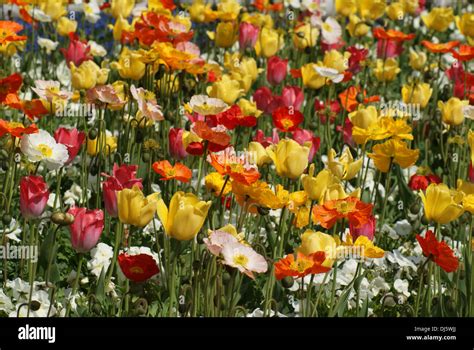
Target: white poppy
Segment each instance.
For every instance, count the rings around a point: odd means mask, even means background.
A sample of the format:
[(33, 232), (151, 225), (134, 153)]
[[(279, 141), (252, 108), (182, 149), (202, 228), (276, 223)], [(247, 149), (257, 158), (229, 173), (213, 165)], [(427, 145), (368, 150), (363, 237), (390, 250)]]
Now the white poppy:
[(90, 48), (90, 53), (94, 56), (98, 57), (102, 57), (106, 56), (107, 52), (105, 48), (103, 46), (92, 40), (90, 40), (89, 39), (88, 44)]
[(252, 248), (247, 246), (240, 243), (231, 243), (229, 244), (225, 244), (222, 248), (221, 253), (224, 259), (224, 264), (237, 268), (240, 272), (244, 273), (251, 278), (254, 278), (253, 272), (262, 273), (266, 272), (268, 268), (268, 264), (263, 256), (255, 252)]
[(27, 157), (30, 162), (35, 162), (44, 161), (49, 170), (55, 170), (61, 167), (68, 160), (69, 156), (66, 146), (57, 142), (47, 131), (41, 130), (37, 133), (24, 135), (20, 143), (20, 149)]
[(37, 40), (39, 47), (44, 48), (46, 51), (48, 55), (52, 52), (56, 50), (59, 44), (59, 42), (50, 40), (50, 39), (38, 37), (38, 40)]
[(325, 21), (320, 23), (321, 29), (322, 38), (325, 43), (329, 44), (333, 44), (337, 43), (340, 39), (342, 34), (342, 29), (340, 25), (337, 21), (337, 20), (331, 17), (328, 17)]
[(72, 92), (64, 91), (60, 91), (60, 83), (56, 81), (48, 80), (50, 81), (39, 80), (35, 80), (35, 87), (30, 88), (42, 99), (52, 102), (56, 99), (67, 100), (73, 95)]
[(336, 69), (320, 66), (315, 65), (314, 68), (317, 73), (321, 76), (327, 78), (332, 81), (332, 82), (337, 83), (341, 82), (344, 78), (344, 74), (339, 73)]
[(224, 111), (229, 106), (225, 102), (220, 99), (216, 98), (211, 98), (206, 95), (193, 95), (190, 101), (189, 105), (193, 111), (204, 116), (209, 115), (215, 115)]
[(82, 5), (85, 16), (85, 20), (91, 23), (95, 24), (100, 18), (100, 8), (96, 1), (91, 1), (87, 3), (85, 1)]

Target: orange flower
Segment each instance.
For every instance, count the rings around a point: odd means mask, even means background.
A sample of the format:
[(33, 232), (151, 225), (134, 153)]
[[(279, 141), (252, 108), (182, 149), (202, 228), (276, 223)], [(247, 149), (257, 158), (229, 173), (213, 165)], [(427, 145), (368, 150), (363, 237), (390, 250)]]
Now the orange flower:
[(250, 185), (259, 179), (260, 175), (256, 166), (252, 164), (242, 157), (238, 157), (232, 147), (230, 147), (221, 152), (208, 154), (208, 162), (222, 175), (228, 175), (233, 180), (246, 185)]
[(27, 36), (19, 36), (18, 37), (17, 32), (23, 30), (23, 26), (15, 22), (11, 21), (0, 21), (0, 45), (7, 44), (11, 42), (18, 41), (22, 41), (27, 39)]
[(34, 124), (29, 125), (31, 126), (25, 127), (22, 123), (16, 122), (6, 121), (2, 119), (0, 119), (0, 137), (1, 137), (6, 134), (9, 134), (15, 137), (21, 138), (24, 134), (28, 134), (37, 133), (38, 129), (36, 125)]
[(344, 199), (325, 201), (323, 205), (318, 205), (313, 208), (313, 214), (316, 221), (319, 222), (322, 227), (326, 228), (330, 228), (335, 224), (338, 219), (347, 218), (352, 225), (356, 228), (358, 228), (368, 222), (370, 218), (373, 206), (372, 204), (365, 203), (354, 197), (348, 197)]
[(270, 11), (278, 12), (282, 10), (283, 8), (283, 2), (279, 2), (273, 3), (267, 0), (255, 0), (254, 4), (253, 5), (259, 12)]
[(297, 277), (295, 278), (303, 277), (309, 274), (313, 274), (324, 273), (328, 272), (332, 268), (328, 267), (322, 266), (322, 264), (325, 260), (325, 253), (321, 251), (320, 252), (316, 252), (309, 255), (305, 255), (300, 252), (296, 253), (296, 261), (295, 258), (295, 254), (288, 254), (285, 258), (281, 259), (274, 264), (275, 270), (275, 275), (278, 281), (288, 276)]
[(346, 111), (350, 112), (354, 111), (359, 104), (360, 103), (357, 99), (357, 95), (361, 93), (364, 98), (362, 102), (365, 104), (372, 102), (380, 101), (380, 96), (373, 96), (367, 97), (366, 90), (362, 91), (360, 87), (351, 86), (347, 89), (338, 95), (341, 102)]
[(22, 84), (22, 78), (20, 74), (19, 73), (15, 73), (3, 79), (0, 79), (0, 103), (3, 103), (6, 99), (8, 94), (16, 94)]
[(385, 29), (381, 27), (376, 27), (373, 31), (374, 36), (376, 39), (389, 40), (400, 42), (403, 41), (412, 40), (415, 36), (415, 34), (406, 34), (400, 31), (395, 30), (391, 29), (385, 31)]
[(152, 167), (155, 172), (162, 176), (161, 180), (170, 180), (174, 179), (178, 181), (185, 182), (189, 182), (192, 176), (191, 170), (183, 164), (178, 162), (173, 166), (166, 160), (153, 163)]
[(474, 47), (469, 45), (460, 45), (458, 49), (458, 51), (452, 50), (451, 51), (451, 52), (456, 59), (460, 61), (468, 61), (474, 59)]
[(220, 130), (219, 127), (213, 128), (209, 127), (204, 121), (195, 121), (192, 131), (202, 139), (206, 140), (212, 143), (222, 146), (226, 146), (230, 143), (231, 137), (223, 130), (226, 130), (225, 127), (222, 127), (223, 131)]
[(8, 94), (4, 102), (8, 106), (15, 109), (22, 111), (30, 120), (34, 120), (34, 118), (38, 118), (49, 113), (47, 109), (44, 107), (43, 102), (39, 99), (34, 99), (29, 101), (27, 100), (20, 100), (17, 94)]
[(455, 47), (459, 45), (461, 43), (458, 41), (452, 41), (445, 43), (434, 43), (426, 40), (424, 40), (420, 42), (423, 45), (431, 52), (434, 53), (445, 53), (449, 52)]
[(290, 132), (295, 131), (303, 120), (304, 119), (303, 115), (300, 111), (296, 110), (292, 107), (288, 107), (282, 106), (284, 107), (280, 107), (273, 111), (272, 115), (273, 123), (280, 131), (285, 132)]

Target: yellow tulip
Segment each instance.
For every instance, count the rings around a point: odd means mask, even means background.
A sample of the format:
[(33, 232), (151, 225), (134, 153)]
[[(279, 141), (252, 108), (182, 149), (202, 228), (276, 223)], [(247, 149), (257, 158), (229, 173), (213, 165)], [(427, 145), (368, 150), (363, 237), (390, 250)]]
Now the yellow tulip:
[(353, 14), (357, 11), (356, 0), (336, 0), (335, 3), (335, 8), (337, 13), (341, 15), (346, 17)]
[(71, 77), (71, 83), (73, 88), (79, 90), (86, 90), (94, 87), (97, 85), (102, 85), (107, 82), (109, 70), (104, 68), (100, 68), (94, 61), (88, 60), (81, 63), (80, 67), (76, 67), (73, 62), (70, 63)]
[(373, 72), (378, 81), (385, 82), (394, 80), (398, 74), (402, 70), (399, 68), (398, 61), (394, 58), (387, 58), (385, 61), (381, 59), (377, 59), (376, 66), (373, 70)]
[(451, 97), (447, 102), (443, 103), (442, 101), (438, 101), (438, 107), (441, 111), (442, 119), (443, 122), (449, 125), (454, 126), (462, 124), (464, 120), (464, 108), (469, 105), (469, 101), (465, 100), (461, 100), (456, 97)]
[(259, 37), (256, 43), (255, 49), (258, 56), (262, 56), (268, 58), (272, 56), (277, 55), (276, 54), (280, 48), (282, 41), (279, 34), (275, 29), (265, 27), (260, 30)]
[(318, 89), (325, 85), (326, 81), (325, 77), (323, 77), (317, 73), (315, 69), (316, 65), (312, 63), (309, 63), (302, 66), (301, 70), (303, 85), (308, 88), (313, 89)]
[(419, 156), (419, 150), (412, 150), (408, 148), (406, 143), (398, 139), (390, 139), (382, 144), (378, 144), (373, 147), (373, 153), (368, 154), (369, 157), (373, 159), (375, 166), (382, 172), (388, 172), (390, 169), (390, 164), (395, 163), (399, 164), (401, 168), (406, 168), (414, 164), (417, 160)]
[(231, 20), (236, 20), (239, 14), (241, 9), (241, 5), (237, 1), (233, 0), (221, 0), (220, 2), (219, 0), (217, 7), (218, 17), (222, 20), (230, 21)]
[(359, 110), (353, 112), (349, 114), (350, 122), (355, 126), (364, 129), (368, 129), (368, 127), (375, 124), (378, 120), (378, 113), (377, 109), (373, 106), (369, 106), (367, 107), (360, 107)]
[(132, 189), (124, 189), (117, 192), (117, 202), (119, 219), (123, 224), (127, 224), (139, 227), (144, 227), (152, 220), (156, 212), (159, 198), (159, 194), (155, 193), (145, 197), (143, 193), (137, 185), (134, 185)]
[[(210, 15), (214, 13), (213, 12), (211, 8), (211, 4), (207, 4), (204, 0), (194, 0), (188, 10), (191, 20), (196, 23), (201, 23), (208, 22), (209, 18), (206, 14)], [(217, 13), (215, 13), (214, 18), (215, 20), (217, 17)]]
[(347, 28), (351, 37), (359, 37), (364, 36), (369, 32), (370, 28), (367, 24), (360, 19), (357, 15), (354, 14), (349, 16), (349, 23), (347, 24)]
[(398, 20), (402, 20), (404, 17), (404, 7), (402, 3), (400, 2), (395, 2), (390, 5), (386, 8), (386, 12), (389, 18), (394, 21)]
[(135, 5), (135, 0), (112, 0), (110, 10), (113, 17), (117, 19), (118, 17), (126, 18), (130, 15)]
[(94, 139), (87, 138), (87, 142), (86, 146), (87, 150), (87, 154), (91, 156), (95, 156), (100, 153), (104, 153), (107, 155), (114, 152), (117, 148), (117, 137), (114, 136), (108, 131), (102, 132)]
[(326, 253), (326, 258), (322, 265), (326, 267), (331, 267), (336, 259), (337, 257), (337, 244), (335, 239), (331, 236), (322, 232), (318, 231), (306, 230), (301, 237), (302, 243), (296, 250), (302, 254), (309, 255), (313, 253), (322, 251)]
[(419, 7), (419, 0), (401, 0), (401, 4), (402, 2), (404, 12), (408, 13), (412, 15), (415, 15)]
[(471, 46), (474, 45), (474, 13), (465, 13), (460, 17), (456, 17), (456, 23), (458, 28), (463, 35), (466, 36), (468, 41)]
[(282, 177), (286, 177), (292, 179), (298, 178), (304, 171), (308, 165), (308, 159), (311, 146), (312, 145), (306, 144), (302, 146), (294, 140), (288, 139), (281, 140), (276, 146), (266, 148), (267, 152), (276, 167), (277, 174)]
[(468, 136), (468, 143), (470, 148), (471, 154), (471, 162), (473, 165), (474, 167), (474, 131), (470, 130), (469, 129)]
[(417, 84), (409, 84), (411, 85), (405, 84), (402, 88), (402, 92), (401, 90), (403, 102), (407, 104), (418, 104), (422, 108), (426, 107), (430, 99), (432, 92), (430, 85), (426, 83), (421, 83)]
[(310, 23), (306, 23), (296, 27), (292, 36), (295, 47), (299, 49), (304, 49), (307, 47), (312, 47), (316, 45), (317, 40), (319, 36), (319, 31), (316, 27), (312, 27)]
[(113, 37), (115, 41), (120, 41), (122, 38), (122, 33), (125, 31), (131, 31), (132, 29), (131, 25), (128, 22), (128, 21), (121, 16), (119, 16), (116, 20), (114, 25), (113, 28)]
[(324, 56), (323, 63), (324, 67), (332, 68), (336, 70), (340, 73), (344, 72), (348, 67), (348, 60), (350, 56), (350, 52), (344, 52), (344, 54), (343, 54), (336, 50), (330, 50), (326, 52)]
[(259, 168), (265, 164), (271, 164), (272, 162), (271, 158), (269, 156), (266, 150), (261, 143), (257, 142), (250, 142), (248, 147), (248, 151), (252, 156), (252, 157)]
[(208, 211), (212, 203), (211, 201), (206, 202), (200, 200), (197, 196), (192, 193), (185, 193), (181, 191), (177, 191), (173, 196), (170, 203), (169, 208), (165, 204), (162, 199), (159, 200), (157, 210), (159, 218), (163, 225), (166, 234), (171, 237), (181, 241), (185, 241), (193, 239), (200, 231), (204, 223), (208, 213)]
[(319, 201), (322, 197), (328, 187), (329, 186), (337, 182), (337, 180), (332, 174), (329, 170), (325, 169), (321, 171), (314, 177), (315, 165), (311, 163), (308, 174), (301, 175), (301, 181), (304, 189), (308, 196), (309, 200)]
[(329, 185), (326, 189), (323, 196), (320, 200), (319, 203), (320, 205), (324, 204), (324, 202), (328, 201), (344, 199), (350, 197), (356, 198), (360, 198), (361, 193), (361, 189), (359, 188), (356, 189), (352, 192), (348, 194), (345, 191), (341, 183), (336, 183)]
[(59, 35), (64, 36), (68, 36), (70, 32), (75, 32), (77, 28), (77, 22), (66, 17), (60, 17), (57, 23), (57, 30)]
[(214, 98), (218, 98), (222, 100), (229, 105), (232, 105), (242, 93), (243, 91), (240, 86), (239, 81), (233, 79), (228, 75), (223, 75), (221, 80), (215, 82), (207, 88), (207, 92), (209, 96)]
[(57, 20), (61, 17), (65, 15), (67, 13), (66, 9), (62, 0), (44, 0), (39, 2), (39, 7), (46, 15), (50, 16), (53, 20)]
[(215, 38), (215, 42), (216, 46), (223, 48), (228, 48), (232, 46), (237, 40), (238, 28), (235, 22), (221, 22), (216, 26)]
[(463, 208), (461, 204), (463, 196), (461, 192), (453, 191), (450, 190), (446, 184), (434, 184), (434, 183), (427, 186), (426, 193), (420, 192), (420, 196), (424, 205), (424, 210), (426, 219), (441, 224), (445, 224), (457, 219), (457, 218), (463, 214)]
[(141, 56), (138, 52), (130, 50), (126, 47), (124, 47), (119, 57), (118, 62), (112, 62), (111, 67), (114, 69), (118, 70), (119, 74), (121, 78), (126, 79), (138, 80), (142, 78), (145, 74), (146, 66), (141, 60)]
[(386, 6), (386, 0), (357, 0), (357, 5), (360, 16), (364, 19), (376, 20), (384, 14)]
[(427, 62), (427, 56), (425, 52), (420, 52), (416, 51), (411, 48), (410, 47), (409, 60), (409, 64), (412, 69), (419, 71), (423, 71), (425, 66)]
[(340, 179), (345, 180), (350, 180), (354, 178), (360, 170), (362, 166), (363, 159), (361, 158), (355, 161), (354, 160), (350, 151), (349, 148), (345, 148), (340, 157), (336, 160), (336, 151), (333, 149), (330, 150), (328, 154), (328, 167), (335, 176)]
[(258, 110), (255, 102), (248, 100), (244, 98), (240, 98), (237, 103), (237, 104), (240, 108), (242, 111), (243, 115), (248, 116), (253, 116), (257, 118), (262, 114), (262, 111)]
[(450, 24), (454, 19), (453, 8), (449, 7), (434, 7), (428, 14), (421, 16), (422, 21), (423, 21), (427, 28), (434, 30), (434, 31), (443, 32), (447, 30)]

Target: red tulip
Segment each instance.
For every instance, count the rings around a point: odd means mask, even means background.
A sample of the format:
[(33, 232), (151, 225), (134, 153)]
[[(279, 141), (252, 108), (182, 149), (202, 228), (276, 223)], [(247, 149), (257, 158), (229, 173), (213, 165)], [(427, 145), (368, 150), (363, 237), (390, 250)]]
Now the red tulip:
[(320, 138), (314, 135), (310, 130), (302, 129), (296, 129), (292, 134), (294, 140), (300, 144), (301, 145), (302, 145), (306, 142), (310, 141), (312, 144), (309, 154), (308, 159), (311, 163), (313, 159), (320, 146)]
[(176, 159), (182, 159), (186, 157), (187, 153), (183, 145), (183, 129), (179, 128), (171, 128), (170, 127), (168, 141), (169, 139), (169, 151), (171, 156)]
[(49, 196), (49, 192), (46, 184), (41, 176), (30, 175), (23, 177), (20, 181), (20, 210), (22, 214), (26, 219), (35, 218), (39, 217), (43, 212), (46, 206)]
[(471, 182), (474, 182), (474, 168), (472, 162), (470, 162), (469, 167), (469, 178)]
[(69, 66), (71, 61), (77, 67), (85, 61), (94, 59), (89, 53), (91, 49), (86, 42), (79, 39), (78, 35), (74, 33), (70, 33), (69, 36), (70, 41), (67, 49), (61, 48), (60, 50), (64, 56), (68, 66)]
[(129, 255), (126, 253), (121, 253), (118, 257), (118, 262), (121, 269), (124, 275), (129, 279), (135, 282), (143, 282), (147, 280), (160, 272), (155, 260), (151, 255), (145, 254)]
[(287, 86), (283, 88), (281, 96), (283, 103), (286, 107), (292, 107), (297, 110), (301, 110), (301, 107), (304, 100), (304, 94), (300, 88), (296, 86)]
[(137, 165), (121, 165), (120, 167), (116, 164), (114, 164), (113, 169), (113, 175), (101, 174), (107, 177), (106, 181), (103, 184), (103, 197), (106, 211), (109, 215), (113, 217), (117, 217), (118, 213), (117, 202), (117, 197), (116, 192), (122, 190), (126, 188), (131, 189), (134, 185), (138, 185), (141, 190), (142, 186), (142, 178), (136, 178), (136, 174), (138, 167)]
[(398, 42), (394, 40), (378, 40), (377, 45), (377, 57), (382, 59), (384, 58), (399, 57), (403, 50), (403, 42), (400, 41)]
[(260, 87), (254, 92), (253, 97), (258, 109), (268, 114), (270, 114), (273, 112), (269, 110), (269, 107), (273, 99), (272, 93), (270, 89), (267, 87)]
[(354, 223), (350, 223), (350, 233), (352, 237), (353, 241), (354, 241), (360, 236), (366, 236), (371, 242), (374, 238), (375, 231), (376, 225), (376, 221), (375, 216), (371, 215), (366, 223), (357, 228), (352, 224)]
[(414, 174), (410, 179), (408, 185), (411, 189), (415, 191), (422, 190), (426, 190), (427, 187), (432, 183), (438, 184), (441, 183), (441, 179), (437, 176), (433, 174), (425, 175)]
[(84, 142), (86, 136), (84, 132), (80, 132), (75, 128), (69, 129), (61, 127), (55, 131), (54, 136), (56, 142), (60, 143), (66, 146), (69, 154), (69, 158), (65, 164), (71, 163), (77, 155), (81, 147)]
[(68, 210), (68, 213), (74, 216), (74, 222), (68, 227), (71, 235), (71, 243), (73, 248), (79, 253), (85, 253), (91, 250), (97, 243), (102, 233), (104, 226), (104, 212), (99, 209), (90, 210), (86, 208), (77, 207), (73, 207)]
[(257, 129), (256, 135), (253, 139), (253, 141), (259, 142), (265, 148), (273, 144), (277, 144), (279, 141), (279, 137), (277, 128), (273, 128), (272, 136), (270, 136), (266, 137), (263, 131), (259, 129), (258, 131)]
[(270, 84), (274, 86), (279, 84), (286, 78), (287, 72), (288, 60), (281, 59), (277, 56), (272, 56), (274, 57), (269, 58), (267, 64), (267, 80)]
[(256, 26), (250, 23), (246, 22), (241, 22), (240, 26), (239, 27), (239, 44), (240, 50), (243, 50), (249, 47), (253, 49), (255, 45), (258, 38), (259, 32), (259, 28)]

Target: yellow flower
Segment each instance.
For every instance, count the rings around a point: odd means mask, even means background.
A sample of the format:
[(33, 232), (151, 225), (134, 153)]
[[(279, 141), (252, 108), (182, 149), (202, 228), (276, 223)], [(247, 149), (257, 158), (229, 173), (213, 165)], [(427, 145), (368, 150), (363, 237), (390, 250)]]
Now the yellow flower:
[(352, 135), (354, 140), (357, 144), (365, 144), (369, 140), (381, 140), (392, 137), (398, 139), (412, 140), (413, 138), (411, 126), (407, 124), (407, 118), (396, 118), (386, 116), (388, 117), (379, 117), (376, 123), (370, 124), (368, 128), (364, 129), (357, 126), (353, 127)]
[(322, 265), (326, 267), (331, 267), (333, 264), (337, 256), (337, 244), (335, 239), (331, 236), (322, 232), (318, 231), (306, 230), (301, 237), (302, 243), (297, 249), (297, 251), (303, 254), (308, 255), (320, 251), (325, 252), (326, 258)]
[(212, 191), (215, 196), (219, 196), (221, 194), (221, 190), (223, 196), (227, 195), (231, 190), (232, 188), (232, 184), (231, 179), (229, 179), (224, 187), (225, 180), (224, 176), (220, 174), (217, 172), (210, 172), (205, 178), (205, 185), (208, 190)]
[[(362, 235), (357, 238), (355, 242), (352, 242), (352, 237), (350, 234), (346, 236), (346, 240), (341, 247), (338, 247), (338, 257), (345, 251), (350, 254), (355, 254), (361, 257), (370, 258), (380, 258), (384, 257), (384, 250), (374, 245), (374, 243), (367, 237)], [(347, 249), (348, 245), (350, 248), (348, 252)]]
[(463, 35), (466, 36), (468, 41), (471, 46), (474, 45), (474, 13), (465, 13), (460, 17), (456, 17), (456, 23), (458, 28)]
[(419, 7), (419, 0), (401, 0), (401, 4), (402, 2), (404, 12), (408, 13), (412, 15), (416, 14), (416, 12)]
[(273, 19), (270, 14), (266, 14), (255, 12), (246, 12), (242, 14), (241, 18), (241, 22), (246, 22), (254, 25), (260, 28), (260, 29), (265, 28), (271, 29), (274, 25), (274, 23)]
[(335, 3), (335, 8), (337, 13), (341, 15), (346, 17), (353, 14), (357, 11), (356, 0), (336, 0)]
[(326, 52), (324, 56), (323, 63), (324, 67), (332, 68), (336, 70), (340, 73), (344, 72), (348, 67), (348, 60), (350, 56), (350, 52), (344, 52), (344, 54), (343, 54), (336, 50), (330, 50)]
[(91, 156), (95, 156), (100, 153), (105, 153), (107, 155), (113, 152), (117, 149), (117, 137), (115, 137), (108, 131), (102, 132), (94, 139), (87, 138), (87, 153)]
[(395, 2), (390, 5), (386, 8), (386, 12), (389, 18), (394, 21), (398, 20), (402, 20), (404, 17), (404, 7), (402, 3), (400, 2)]
[(239, 81), (231, 79), (228, 75), (223, 75), (221, 80), (213, 83), (212, 86), (207, 87), (207, 92), (210, 97), (218, 98), (222, 100), (229, 105), (232, 105), (242, 93), (242, 88), (241, 90)]
[(382, 172), (387, 172), (390, 170), (389, 167), (392, 162), (399, 164), (401, 168), (406, 168), (414, 164), (417, 160), (419, 156), (419, 149), (413, 150), (408, 148), (406, 143), (400, 140), (394, 139), (390, 139), (382, 144), (378, 144), (373, 147), (373, 153), (368, 154), (369, 157), (373, 159), (375, 166)]
[(473, 165), (474, 167), (474, 131), (470, 130), (469, 129), (468, 136), (468, 143), (470, 148), (471, 154), (471, 162)]
[(378, 112), (375, 106), (369, 106), (367, 107), (359, 107), (359, 109), (349, 114), (350, 122), (355, 126), (363, 129), (367, 129), (378, 121)]
[(267, 152), (276, 167), (277, 174), (282, 177), (286, 177), (292, 179), (298, 178), (304, 171), (308, 165), (308, 159), (311, 146), (306, 144), (302, 146), (295, 141), (290, 139), (281, 140), (276, 146), (266, 148)]
[(418, 104), (422, 108), (426, 107), (430, 99), (432, 92), (430, 85), (426, 83), (421, 83), (417, 84), (409, 84), (411, 85), (405, 84), (402, 88), (402, 92), (401, 90), (403, 102), (407, 104)]
[(217, 18), (217, 12), (211, 10), (211, 4), (205, 3), (205, 0), (194, 0), (192, 4), (188, 9), (189, 14), (192, 21), (198, 23), (202, 23), (212, 21)]
[(345, 191), (343, 187), (340, 183), (335, 183), (328, 186), (324, 193), (324, 196), (320, 199), (319, 203), (320, 205), (324, 204), (324, 202), (328, 201), (344, 199), (350, 197), (356, 198), (360, 198), (361, 192), (360, 188), (355, 189), (354, 191), (348, 194)]
[(441, 111), (442, 117), (442, 121), (447, 124), (453, 126), (459, 125), (463, 123), (464, 119), (464, 108), (469, 105), (469, 101), (465, 100), (461, 100), (456, 97), (451, 97), (447, 102), (443, 103), (442, 101), (438, 101), (438, 107)]
[(221, 22), (216, 26), (215, 39), (215, 44), (219, 47), (224, 48), (228, 48), (232, 46), (235, 42), (237, 38), (238, 29), (235, 22)]
[(146, 67), (141, 59), (141, 55), (136, 51), (129, 50), (127, 47), (124, 47), (119, 57), (118, 62), (113, 62), (111, 65), (112, 68), (118, 70), (119, 74), (122, 79), (126, 79), (139, 80), (144, 76)]
[(414, 70), (423, 71), (427, 61), (427, 56), (425, 52), (420, 52), (416, 51), (411, 48), (410, 47), (409, 59), (409, 63), (410, 67), (414, 69)]
[(102, 85), (106, 83), (108, 76), (109, 70), (104, 68), (100, 68), (94, 61), (88, 60), (81, 63), (80, 67), (76, 67), (73, 62), (70, 63), (71, 77), (71, 83), (73, 88), (79, 90), (86, 90), (94, 87), (97, 85)]
[(317, 40), (319, 36), (319, 31), (316, 27), (312, 27), (310, 23), (306, 23), (296, 27), (292, 36), (295, 47), (299, 49), (304, 49), (307, 47), (312, 47), (316, 45)]
[(253, 116), (257, 118), (262, 114), (262, 111), (258, 110), (257, 107), (256, 103), (253, 101), (248, 100), (244, 98), (240, 98), (237, 103), (237, 104), (240, 108), (242, 111), (243, 115), (248, 116)]
[(123, 18), (127, 18), (131, 13), (135, 5), (135, 0), (112, 0), (110, 10), (113, 17), (117, 19), (121, 16)]
[(321, 171), (314, 177), (315, 165), (311, 163), (308, 174), (303, 174), (301, 177), (301, 181), (304, 189), (307, 194), (309, 199), (312, 200), (319, 201), (322, 197), (328, 187), (329, 186), (337, 182), (337, 180), (332, 174), (329, 170), (325, 169)]
[(68, 36), (70, 32), (75, 32), (77, 28), (77, 22), (66, 17), (60, 17), (57, 23), (57, 30), (59, 35), (64, 36)]
[(421, 16), (422, 20), (426, 26), (426, 27), (435, 31), (442, 32), (446, 31), (451, 23), (454, 19), (453, 8), (449, 7), (434, 7), (428, 14)]
[(420, 191), (420, 196), (423, 202), (426, 219), (441, 224), (445, 224), (457, 219), (463, 212), (463, 208), (461, 204), (463, 195), (462, 192), (452, 191), (444, 184), (437, 184), (431, 183), (426, 190), (426, 194)]
[(373, 70), (373, 72), (378, 81), (385, 82), (394, 80), (400, 71), (401, 71), (399, 67), (397, 59), (391, 57), (386, 59), (384, 63), (384, 59), (377, 59), (376, 66)]
[(121, 16), (119, 16), (116, 20), (114, 25), (113, 28), (113, 37), (115, 41), (120, 41), (122, 37), (122, 33), (125, 31), (131, 31), (132, 28), (128, 21)]
[(462, 201), (463, 208), (464, 210), (469, 212), (472, 214), (474, 214), (474, 194), (470, 194), (470, 195), (465, 196)]
[(193, 239), (200, 231), (204, 223), (208, 213), (208, 211), (212, 203), (211, 201), (206, 202), (200, 200), (197, 196), (192, 193), (185, 193), (181, 191), (177, 191), (173, 196), (168, 208), (161, 198), (158, 202), (158, 206), (157, 210), (159, 218), (164, 227), (165, 233), (169, 236), (178, 240), (184, 241)]
[(159, 194), (155, 193), (145, 197), (143, 193), (137, 185), (134, 185), (132, 189), (124, 189), (117, 192), (117, 202), (119, 219), (123, 224), (127, 224), (139, 227), (144, 227), (152, 220), (156, 212), (159, 198)]
[(325, 77), (319, 75), (315, 69), (316, 65), (313, 63), (308, 63), (301, 67), (301, 70), (303, 85), (308, 88), (313, 89), (318, 89), (325, 85), (326, 81)]
[(354, 178), (360, 170), (362, 166), (363, 159), (361, 158), (355, 161), (354, 160), (350, 151), (349, 148), (345, 148), (341, 155), (339, 159), (335, 159), (336, 155), (336, 151), (333, 149), (330, 150), (328, 154), (328, 167), (331, 171), (338, 179), (343, 180), (350, 180)]
[(266, 150), (261, 143), (257, 142), (250, 142), (248, 148), (248, 152), (250, 153), (252, 157), (255, 161), (258, 167), (259, 167), (265, 164), (270, 164), (273, 162), (272, 161), (268, 154)]
[(356, 15), (354, 14), (349, 16), (349, 23), (347, 24), (347, 28), (351, 37), (358, 37), (365, 36), (371, 28)]
[(50, 16), (53, 20), (57, 20), (61, 17), (65, 15), (67, 13), (66, 9), (62, 0), (44, 0), (39, 2), (39, 7), (46, 15)]
[(222, 20), (230, 21), (232, 20), (236, 20), (240, 12), (241, 8), (241, 6), (237, 1), (233, 0), (221, 0), (220, 2), (219, 0), (217, 7), (218, 17)]
[(386, 6), (386, 0), (357, 0), (357, 4), (359, 13), (362, 18), (365, 19), (375, 20), (380, 17), (384, 14)]
[(255, 49), (257, 56), (262, 56), (268, 58), (272, 56), (277, 55), (276, 54), (280, 48), (282, 41), (278, 32), (271, 28), (264, 27), (260, 30), (259, 37), (256, 43)]

